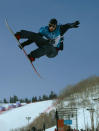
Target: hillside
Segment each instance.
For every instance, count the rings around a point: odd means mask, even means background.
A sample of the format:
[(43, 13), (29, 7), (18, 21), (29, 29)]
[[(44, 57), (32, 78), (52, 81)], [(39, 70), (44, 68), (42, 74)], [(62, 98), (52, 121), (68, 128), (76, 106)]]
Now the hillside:
[(10, 131), (11, 129), (20, 128), (24, 126), (28, 125), (28, 120), (27, 121), (26, 117), (31, 117), (30, 121), (29, 122), (30, 123), (43, 112), (49, 107), (52, 105), (52, 101), (50, 100), (48, 101), (46, 101), (34, 103), (28, 104), (18, 108), (14, 109), (8, 111), (3, 113), (4, 114), (0, 114), (0, 131)]
[(85, 105), (89, 106), (87, 105), (91, 106), (91, 104), (93, 104), (91, 100), (90, 102), (90, 99), (94, 99), (99, 98), (99, 77), (93, 76), (95, 77), (91, 77), (87, 79), (83, 80), (78, 83), (74, 85), (70, 85), (65, 88), (63, 88), (65, 89), (61, 91), (59, 98), (61, 101), (61, 99), (65, 101), (68, 100), (69, 100), (69, 104), (70, 104), (70, 102), (73, 107), (73, 103), (77, 105), (77, 103), (79, 107), (81, 103), (82, 106), (87, 106)]
[[(78, 118), (77, 117), (78, 121), (78, 127), (79, 129), (83, 128), (83, 129), (87, 128), (91, 128), (91, 120), (90, 113), (87, 109), (93, 108), (95, 110), (94, 114), (95, 116), (94, 123), (96, 128), (98, 126), (98, 122), (96, 121), (99, 121), (99, 114), (98, 110), (99, 106), (97, 106), (97, 101), (93, 100), (99, 98), (99, 77), (93, 76), (95, 77), (91, 77), (87, 79), (83, 80), (76, 84), (71, 86), (71, 85), (66, 87), (63, 91), (61, 91), (59, 98), (58, 96), (58, 101), (56, 101), (56, 109), (60, 110), (61, 109), (70, 107), (68, 108), (77, 108)], [(33, 126), (34, 124), (37, 128), (38, 127), (38, 123), (42, 123), (41, 120), (43, 117), (48, 123), (48, 118), (45, 118), (45, 116), (41, 116), (39, 117), (34, 121), (33, 121), (31, 125)], [(72, 128), (76, 128), (75, 124), (72, 124)], [(45, 120), (46, 126), (47, 124)], [(51, 123), (50, 120), (49, 123)], [(53, 124), (52, 125), (53, 127)]]
[(58, 109), (64, 108), (68, 108), (68, 107), (73, 109), (76, 108), (77, 108), (78, 114), (78, 120), (79, 118), (78, 124), (78, 128), (79, 128), (83, 127), (84, 129), (89, 128), (91, 128), (91, 122), (92, 116), (91, 111), (93, 111), (94, 120), (93, 121), (94, 125), (99, 128), (99, 77), (93, 76), (95, 77), (91, 77), (87, 79), (83, 80), (78, 83), (74, 85), (70, 85), (65, 88), (65, 89), (61, 91), (59, 98), (60, 105), (59, 103), (57, 106)]
[[(44, 122), (46, 125), (46, 131), (49, 131), (54, 130), (55, 127), (52, 127), (56, 125), (55, 114), (56, 109), (59, 110), (67, 108), (73, 108), (71, 109), (77, 108), (77, 121), (78, 129), (91, 129), (91, 118), (90, 111), (87, 109), (94, 109), (94, 124), (95, 128), (99, 128), (99, 77), (93, 76), (95, 77), (91, 77), (85, 80), (83, 80), (78, 83), (74, 85), (67, 86), (64, 90), (62, 90), (57, 101), (53, 100), (38, 102), (27, 104), (21, 107), (7, 111), (1, 114), (0, 115), (0, 131), (12, 131), (11, 128), (14, 131), (24, 131), (24, 129), (30, 129), (34, 126), (39, 128), (40, 129), (43, 125)], [(73, 115), (69, 117), (73, 122), (71, 126), (73, 129), (76, 128), (75, 121), (75, 115), (71, 114)], [(65, 119), (64, 114), (60, 117)], [(68, 112), (65, 110), (66, 113), (70, 114), (70, 112)], [(30, 117), (30, 120), (27, 119)], [(23, 130), (19, 130), (19, 128), (21, 129)], [(12, 123), (13, 121), (13, 125)]]

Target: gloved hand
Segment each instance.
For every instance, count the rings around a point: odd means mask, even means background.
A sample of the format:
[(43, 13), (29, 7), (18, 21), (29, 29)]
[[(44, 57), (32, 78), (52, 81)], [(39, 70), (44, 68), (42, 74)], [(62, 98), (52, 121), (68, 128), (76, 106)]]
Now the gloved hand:
[(61, 42), (60, 47), (60, 48), (58, 49), (63, 50), (63, 42)]
[(81, 23), (79, 21), (75, 21), (72, 25), (73, 28), (78, 28), (80, 26), (77, 26)]

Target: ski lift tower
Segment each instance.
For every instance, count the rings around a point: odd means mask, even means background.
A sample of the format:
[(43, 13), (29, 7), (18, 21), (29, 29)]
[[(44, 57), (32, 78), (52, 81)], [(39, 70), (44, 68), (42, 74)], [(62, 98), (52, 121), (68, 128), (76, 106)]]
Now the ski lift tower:
[(94, 115), (95, 109), (93, 108), (89, 108), (87, 109), (90, 113), (91, 119), (91, 125), (92, 131), (94, 131)]

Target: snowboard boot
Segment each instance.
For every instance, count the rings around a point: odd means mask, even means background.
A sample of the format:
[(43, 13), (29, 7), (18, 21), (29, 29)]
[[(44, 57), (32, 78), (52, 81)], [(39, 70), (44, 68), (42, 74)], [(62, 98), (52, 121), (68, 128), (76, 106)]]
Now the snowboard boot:
[(33, 60), (34, 62), (35, 60), (36, 59), (29, 54), (28, 57), (32, 64)]
[(20, 33), (18, 31), (15, 35), (16, 39), (19, 40), (20, 40), (21, 36), (20, 38)]

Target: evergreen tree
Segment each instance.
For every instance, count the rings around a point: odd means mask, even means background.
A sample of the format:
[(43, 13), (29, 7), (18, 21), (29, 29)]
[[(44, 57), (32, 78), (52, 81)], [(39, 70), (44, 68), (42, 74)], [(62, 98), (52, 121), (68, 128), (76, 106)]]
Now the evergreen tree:
[(13, 96), (14, 103), (16, 103), (17, 100), (18, 102), (18, 97), (17, 96)]
[(35, 95), (35, 102), (37, 102), (37, 97)]
[(27, 98), (25, 98), (25, 103), (30, 103), (32, 101)]
[(40, 95), (38, 101), (42, 101), (42, 99)]
[(8, 103), (5, 97), (3, 101), (4, 103)]
[(10, 97), (10, 103), (16, 103), (17, 100), (18, 102), (18, 97), (16, 95), (12, 97)]
[(53, 99), (57, 98), (57, 96), (52, 90), (49, 96), (49, 99)]
[(33, 95), (32, 100), (32, 102), (36, 102), (37, 101), (37, 97), (36, 96), (34, 97)]
[(48, 96), (44, 94), (42, 98), (44, 100), (48, 100)]
[(14, 101), (13, 97), (10, 96), (10, 103), (14, 103)]
[(35, 99), (33, 95), (32, 100), (32, 102), (35, 102)]
[(20, 103), (25, 103), (25, 100), (21, 99), (19, 99)]

